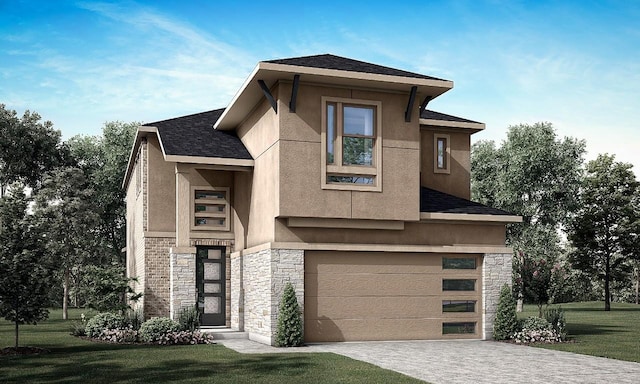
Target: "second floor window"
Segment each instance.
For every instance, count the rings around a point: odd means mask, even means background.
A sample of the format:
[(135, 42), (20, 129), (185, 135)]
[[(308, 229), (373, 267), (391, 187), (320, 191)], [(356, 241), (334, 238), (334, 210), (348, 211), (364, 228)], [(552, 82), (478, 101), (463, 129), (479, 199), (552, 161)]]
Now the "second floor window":
[(323, 102), (324, 109), (323, 130), (323, 143), (325, 154), (323, 168), (323, 188), (334, 189), (380, 190), (381, 136), (380, 102), (375, 102), (358, 100), (325, 98)]

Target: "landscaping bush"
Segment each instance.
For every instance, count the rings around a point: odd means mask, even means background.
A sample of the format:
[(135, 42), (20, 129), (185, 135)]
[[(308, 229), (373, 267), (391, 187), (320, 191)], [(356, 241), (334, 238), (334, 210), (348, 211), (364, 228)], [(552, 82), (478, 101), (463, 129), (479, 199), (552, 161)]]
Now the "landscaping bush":
[(107, 312), (105, 313), (100, 313), (95, 316), (87, 321), (85, 328), (86, 335), (93, 338), (97, 338), (104, 330), (123, 329), (129, 328), (125, 320), (124, 316), (117, 314)]
[(125, 322), (131, 329), (138, 331), (144, 321), (142, 309), (140, 308), (134, 310), (130, 309), (126, 311), (124, 316)]
[(194, 331), (198, 329), (200, 325), (200, 313), (197, 307), (194, 306), (189, 308), (183, 308), (179, 315), (178, 321), (180, 325), (182, 331)]
[(138, 338), (138, 333), (136, 330), (128, 328), (130, 329), (106, 329), (101, 332), (96, 338), (96, 339), (113, 343), (133, 343), (137, 342)]
[(169, 332), (165, 334), (157, 340), (158, 344), (164, 345), (183, 344), (210, 344), (214, 343), (212, 334), (203, 333), (196, 331), (177, 331), (175, 332)]
[(567, 333), (566, 328), (566, 322), (565, 318), (564, 313), (561, 307), (557, 308), (550, 308), (545, 311), (545, 318), (550, 324), (552, 329), (560, 336), (562, 340), (566, 340)]
[(277, 323), (277, 329), (275, 345), (279, 347), (284, 347), (301, 346), (303, 342), (302, 320), (298, 303), (293, 286), (289, 281), (285, 287), (279, 308)]
[(516, 311), (516, 302), (512, 294), (512, 289), (507, 284), (503, 285), (498, 303), (496, 315), (494, 322), (493, 338), (496, 340), (506, 340), (512, 338), (515, 333), (519, 330), (519, 326)]
[(180, 323), (165, 317), (159, 317), (157, 318), (153, 318), (143, 323), (138, 332), (140, 340), (146, 342), (158, 342), (167, 334), (171, 332), (180, 332)]
[(530, 317), (524, 320), (521, 332), (516, 332), (513, 337), (516, 343), (550, 343), (561, 342), (562, 340), (561, 336), (555, 331), (553, 329), (550, 323), (545, 319), (537, 317)]

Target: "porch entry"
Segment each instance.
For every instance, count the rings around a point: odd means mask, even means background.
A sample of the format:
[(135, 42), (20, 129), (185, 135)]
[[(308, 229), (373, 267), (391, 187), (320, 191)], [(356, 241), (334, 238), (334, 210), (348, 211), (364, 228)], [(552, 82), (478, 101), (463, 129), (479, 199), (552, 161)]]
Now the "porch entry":
[(197, 303), (200, 314), (200, 324), (206, 326), (224, 326), (226, 319), (225, 307), (226, 289), (225, 285), (226, 281), (225, 270), (226, 251), (225, 247), (217, 246), (197, 246), (196, 275), (196, 281), (198, 296)]

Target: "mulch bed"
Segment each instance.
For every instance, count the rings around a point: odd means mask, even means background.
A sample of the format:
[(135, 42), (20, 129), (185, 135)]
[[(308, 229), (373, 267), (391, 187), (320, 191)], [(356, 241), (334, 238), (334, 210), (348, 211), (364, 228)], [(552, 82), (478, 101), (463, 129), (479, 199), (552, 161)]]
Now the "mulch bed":
[(25, 347), (19, 347), (17, 348), (13, 347), (9, 347), (0, 349), (0, 356), (24, 355), (36, 355), (43, 354), (51, 352), (46, 349), (35, 347), (31, 347), (27, 346)]

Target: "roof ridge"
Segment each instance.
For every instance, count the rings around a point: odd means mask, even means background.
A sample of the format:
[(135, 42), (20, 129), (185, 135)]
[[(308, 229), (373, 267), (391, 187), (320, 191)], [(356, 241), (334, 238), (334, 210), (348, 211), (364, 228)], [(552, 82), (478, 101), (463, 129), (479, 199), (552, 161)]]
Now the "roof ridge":
[(168, 122), (173, 121), (178, 119), (182, 119), (204, 114), (211, 113), (218, 113), (222, 114), (226, 108), (218, 108), (212, 110), (204, 111), (190, 114), (171, 118), (152, 122), (143, 124), (141, 125), (146, 126), (152, 126), (155, 124)]

